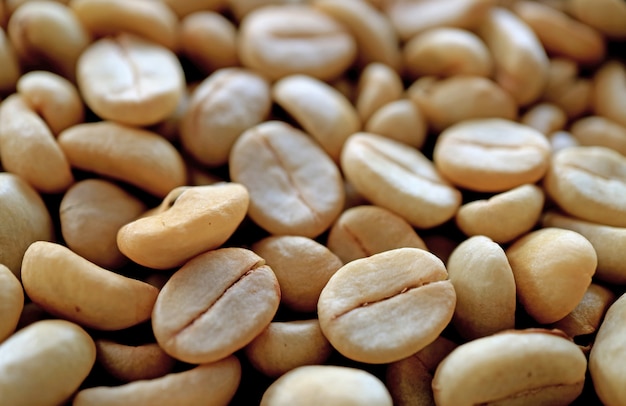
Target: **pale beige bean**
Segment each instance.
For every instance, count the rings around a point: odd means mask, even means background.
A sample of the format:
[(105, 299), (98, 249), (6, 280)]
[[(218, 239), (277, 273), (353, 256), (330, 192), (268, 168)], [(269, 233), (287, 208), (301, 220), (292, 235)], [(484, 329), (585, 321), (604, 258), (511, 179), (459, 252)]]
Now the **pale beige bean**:
[[(453, 125), (470, 119), (487, 118), (500, 118), (510, 120), (516, 120), (518, 107), (513, 97), (499, 85), (490, 79), (477, 76), (466, 76), (460, 75), (440, 80), (436, 80), (429, 76), (425, 76), (415, 82), (407, 91), (410, 99), (416, 103), (426, 118), (429, 125), (434, 131), (439, 132)], [(475, 102), (481, 100), (480, 104)]]
[(566, 10), (570, 13), (577, 19), (586, 24), (598, 30), (610, 38), (619, 40), (626, 38), (626, 6), (621, 0), (571, 0), (566, 3)]
[(20, 76), (21, 70), (17, 55), (14, 49), (14, 47), (3, 28), (0, 28), (0, 64), (4, 67), (0, 72), (0, 92), (5, 93), (13, 91)]
[(13, 94), (3, 101), (0, 107), (0, 157), (4, 170), (20, 176), (38, 191), (45, 193), (58, 193), (67, 189), (74, 181), (68, 159), (46, 124), (30, 107), (22, 96), (18, 94)]
[(380, 63), (371, 63), (362, 70), (359, 79), (356, 99), (354, 103), (358, 114), (364, 124), (374, 112), (387, 103), (397, 100), (401, 98), (404, 90), (402, 80), (398, 73), (388, 66)]
[[(6, 10), (6, 12), (9, 16), (13, 13), (14, 13), (17, 8), (23, 4), (34, 1), (40, 1), (38, 0), (6, 0), (3, 2)], [(67, 5), (68, 4), (70, 0), (47, 0)]]
[(44, 120), (54, 135), (58, 135), (62, 131), (72, 126), (83, 122), (85, 118), (84, 105), (76, 87), (66, 79), (58, 75), (45, 71), (31, 71), (20, 77), (17, 83), (17, 91), (30, 108), (39, 114)]
[(587, 116), (576, 121), (571, 125), (570, 130), (571, 134), (578, 142), (582, 146), (603, 146), (614, 150), (626, 156), (626, 126), (621, 125), (614, 121), (605, 117), (599, 116)]
[(451, 320), (456, 302), (456, 296), (443, 263), (434, 255), (419, 248), (399, 248), (352, 261), (341, 268), (333, 275), (321, 293), (318, 305), (319, 322), (323, 332), (335, 349), (348, 358), (356, 361), (370, 363), (387, 363), (396, 361), (414, 354), (435, 340)]
[(320, 80), (307, 76), (298, 74), (285, 77), (277, 81), (272, 88), (272, 94), (274, 101), (292, 116), (304, 130), (314, 138), (333, 160), (338, 161), (345, 141), (352, 134), (360, 130), (361, 124), (357, 112), (348, 99), (332, 87)]
[(567, 117), (564, 111), (557, 105), (550, 103), (543, 102), (533, 106), (520, 118), (520, 122), (537, 130), (547, 136), (557, 131), (563, 130), (567, 122)]
[(626, 388), (623, 384), (623, 378), (626, 374), (626, 364), (623, 349), (623, 338), (626, 332), (623, 321), (626, 316), (626, 295), (622, 294), (609, 308), (599, 329), (589, 356), (589, 370), (595, 391), (602, 403), (608, 406), (617, 406), (626, 402)]
[(314, 366), (302, 366), (291, 371), (282, 376), (269, 386), (263, 395), (260, 406), (285, 406), (297, 404), (303, 406), (332, 405), (379, 406), (391, 406), (393, 403), (390, 395), (384, 384), (374, 375), (364, 370), (339, 366), (316, 365)]
[(168, 5), (161, 1), (141, 0), (72, 0), (69, 5), (92, 36), (97, 38), (126, 32), (134, 34), (159, 44), (174, 51), (178, 48), (179, 39), (178, 34), (179, 23), (176, 14)]
[(597, 270), (593, 277), (612, 284), (621, 285), (626, 284), (626, 228), (618, 227), (613, 227), (581, 220), (576, 218), (564, 215), (554, 211), (549, 211), (542, 217), (542, 225), (545, 227), (555, 227), (572, 230), (579, 233), (589, 240), (593, 246), (596, 252), (598, 260)]
[(81, 124), (69, 128), (61, 133), (58, 138), (59, 145), (67, 157), (72, 167), (106, 176), (132, 184), (158, 197), (163, 197), (173, 189), (186, 183), (186, 171), (182, 157), (175, 147), (162, 137), (153, 132), (107, 121)]
[(286, 322), (273, 322), (249, 344), (245, 348), (245, 355), (255, 369), (270, 377), (278, 377), (298, 367), (308, 365), (323, 365), (334, 350), (322, 333), (317, 319)]
[(524, 235), (507, 248), (506, 253), (515, 278), (518, 300), (528, 314), (541, 324), (551, 323), (563, 318), (577, 306), (591, 282), (597, 266), (597, 255), (591, 243), (583, 235), (570, 230), (555, 228), (544, 228)]
[(121, 34), (114, 37), (107, 37), (90, 44), (77, 61), (76, 72), (78, 86), (86, 104), (102, 119), (117, 121), (124, 124), (142, 126), (154, 124), (165, 119), (174, 112), (184, 91), (184, 74), (180, 63), (175, 54), (166, 48), (155, 43), (130, 34)]
[(6, 339), (16, 330), (24, 305), (24, 294), (22, 286), (16, 275), (12, 273), (10, 269), (4, 265), (0, 263), (0, 344)]
[(443, 26), (470, 29), (476, 28), (486, 16), (491, 7), (498, 2), (494, 0), (451, 0), (443, 1), (429, 0), (427, 1), (390, 1), (385, 4), (385, 10), (392, 24), (398, 33), (401, 40), (405, 41), (422, 32), (431, 28)]
[(250, 204), (248, 212), (250, 218), (263, 228), (273, 234), (283, 234), (300, 235), (313, 238), (325, 231), (339, 215), (344, 203), (344, 191), (341, 176), (337, 167), (328, 155), (305, 133), (282, 122), (270, 121), (251, 128), (240, 137), (232, 148), (229, 165), (231, 178), (245, 186), (250, 194)]
[(115, 184), (102, 179), (86, 179), (75, 184), (66, 192), (60, 203), (59, 209), (61, 230), (65, 244), (77, 254), (101, 267), (108, 269), (116, 269), (127, 263), (128, 259), (120, 251), (117, 245), (117, 233), (120, 228), (140, 216), (146, 209), (145, 203)]
[(122, 406), (126, 405), (147, 406), (168, 406), (172, 405), (187, 406), (209, 405), (222, 406), (227, 406), (233, 397), (241, 380), (241, 366), (239, 360), (234, 356), (230, 356), (216, 362), (197, 366), (182, 372), (171, 373), (158, 378), (133, 382), (118, 386), (109, 387), (101, 386), (84, 389), (78, 392), (72, 401), (72, 406)]
[(90, 36), (72, 9), (60, 3), (51, 1), (30, 1), (17, 8), (10, 18), (7, 31), (17, 53), (26, 65), (42, 65), (52, 69), (67, 78), (74, 81), (76, 72), (76, 65), (79, 57), (89, 44), (91, 40)]
[(467, 30), (452, 28), (442, 27), (428, 30), (413, 37), (406, 43), (403, 49), (404, 67), (406, 72), (413, 77), (432, 75), (443, 77), (458, 75), (466, 75), (490, 77), (493, 70), (493, 61), (492, 57), (483, 41), (475, 34)]
[(427, 249), (426, 245), (407, 221), (390, 211), (381, 207), (370, 205), (361, 205), (345, 210), (339, 217), (330, 230), (327, 241), (328, 246), (345, 264), (350, 261), (393, 249), (405, 247), (411, 247), (423, 249)]
[(452, 324), (462, 337), (471, 340), (486, 336), (515, 327), (516, 293), (516, 286), (514, 276), (506, 255), (501, 246), (484, 236), (475, 236), (461, 243), (451, 254), (446, 265), (449, 276), (457, 296), (457, 304), (455, 308)]
[(328, 80), (339, 77), (355, 60), (357, 48), (356, 41), (343, 25), (332, 18), (308, 5), (265, 6), (250, 12), (242, 22), (239, 32), (239, 58), (244, 66), (258, 71), (271, 79), (277, 79), (291, 74), (302, 73), (323, 80)]
[(542, 45), (530, 27), (514, 14), (506, 9), (499, 7), (494, 7), (488, 12), (487, 16), (478, 29), (479, 34), (487, 45), (494, 59), (495, 69), (495, 81), (512, 95), (519, 105), (525, 106), (537, 100), (541, 95), (547, 80), (549, 61)]
[(391, 139), (404, 143), (413, 147), (419, 149), (424, 145), (427, 136), (428, 124), (426, 119), (417, 104), (408, 99), (400, 99), (384, 105), (374, 112), (370, 117), (365, 126), (364, 131), (384, 136)]
[(0, 253), (0, 263), (8, 267), (17, 277), (21, 279), (21, 265), (24, 253), (33, 241), (50, 241), (54, 239), (53, 222), (45, 204), (40, 195), (20, 177), (6, 172), (0, 172), (0, 211), (2, 215), (0, 223), (0, 239), (3, 243)]
[(420, 151), (384, 137), (367, 133), (357, 133), (350, 137), (342, 150), (341, 167), (346, 178), (362, 196), (368, 200), (401, 216), (415, 227), (428, 228), (441, 224), (452, 218), (461, 203), (461, 193), (443, 179), (434, 166)]
[(574, 147), (561, 150), (554, 155), (544, 181), (544, 187), (549, 196), (561, 209), (570, 214), (584, 220), (617, 227), (626, 227), (626, 161), (626, 157), (613, 150), (603, 147)]
[(457, 347), (457, 344), (441, 336), (430, 344), (415, 354), (402, 360), (391, 363), (387, 366), (385, 377), (385, 383), (391, 394), (395, 405), (398, 406), (420, 406), (435, 405), (432, 387), (432, 380), (436, 369), (440, 362), (453, 350)]
[(558, 131), (547, 136), (551, 146), (553, 154), (563, 149), (571, 147), (579, 146), (579, 142), (577, 140), (570, 132), (566, 131)]
[(550, 63), (547, 82), (542, 95), (542, 100), (555, 104), (565, 112), (569, 119), (577, 118), (589, 111), (591, 107), (593, 87), (591, 80), (587, 78), (580, 77), (577, 64), (571, 60), (560, 58), (552, 58)]
[(567, 405), (572, 402), (582, 393), (587, 365), (587, 360), (577, 345), (560, 335), (546, 330), (522, 330), (502, 333), (471, 341), (456, 348), (441, 362), (436, 371), (433, 383), (434, 396), (436, 404), (442, 406), (460, 406), (482, 404), (534, 404)]
[(381, 62), (399, 71), (401, 63), (401, 56), (396, 33), (390, 22), (383, 13), (367, 2), (362, 0), (345, 0), (341, 1), (327, 0), (315, 0), (312, 5), (317, 9), (329, 15), (348, 28), (356, 40), (359, 55), (358, 59), (361, 64), (366, 65), (372, 62)]
[(164, 352), (156, 343), (152, 343), (135, 346), (125, 345), (106, 339), (99, 339), (95, 341), (97, 353), (96, 359), (98, 364), (110, 375), (124, 382), (128, 382), (158, 378), (171, 372), (175, 364), (175, 360)]
[(233, 15), (236, 21), (241, 22), (248, 14), (257, 9), (267, 6), (272, 6), (289, 5), (300, 4), (307, 5), (312, 2), (309, 0), (226, 0), (226, 2), (228, 9)]
[(438, 137), (433, 154), (434, 163), (441, 174), (457, 186), (480, 192), (496, 192), (505, 191), (527, 183), (534, 183), (542, 178), (548, 169), (551, 149), (545, 136), (533, 128), (511, 121), (500, 119), (482, 119), (465, 121), (448, 128)]
[(94, 343), (90, 336), (76, 324), (62, 320), (47, 320), (37, 322), (19, 331), (0, 345), (0, 389), (3, 404), (15, 406), (44, 406), (65, 404), (86, 378), (95, 362), (96, 352)]
[(274, 272), (281, 288), (281, 303), (289, 309), (299, 312), (315, 312), (320, 293), (330, 278), (343, 264), (341, 260), (325, 246), (309, 238), (300, 236), (269, 236), (253, 244), (252, 248), (254, 252), (264, 259)]
[(604, 64), (596, 73), (593, 80), (593, 92), (592, 99), (593, 109), (596, 114), (610, 119), (618, 123), (623, 126), (626, 126), (626, 64), (616, 61), (609, 61)]
[(236, 26), (220, 13), (209, 11), (198, 11), (188, 15), (181, 21), (180, 32), (180, 43), (183, 54), (193, 62), (195, 66), (208, 74), (218, 69), (237, 66), (239, 62), (237, 51), (237, 39), (238, 35)]
[(525, 184), (495, 195), (487, 199), (481, 199), (468, 202), (459, 208), (455, 218), (457, 226), (468, 236), (484, 235), (499, 243), (507, 243), (531, 230), (539, 221), (544, 205), (545, 197), (541, 188), (533, 184)]
[(236, 140), (244, 131), (266, 119), (269, 114), (271, 106), (271, 100), (269, 84), (263, 77), (251, 70), (239, 68), (225, 68), (217, 71), (202, 81), (192, 94), (187, 108), (183, 115), (180, 125), (180, 137), (184, 148), (199, 162), (208, 166), (217, 166), (226, 164), (231, 149)]
[(37, 241), (29, 246), (24, 255), (22, 266), (22, 282), (29, 298), (51, 314), (73, 321), (84, 326), (101, 330), (117, 330), (133, 326), (149, 319), (158, 293), (157, 289), (143, 282), (103, 269), (81, 257), (62, 245), (49, 242)]
[(569, 16), (564, 12), (538, 2), (528, 1), (518, 1), (513, 6), (513, 10), (535, 33), (548, 53), (566, 57), (582, 64), (595, 64), (603, 60), (606, 54), (605, 39), (597, 30)]
[(184, 17), (194, 12), (210, 10), (211, 11), (219, 11), (225, 8), (228, 0), (162, 0), (180, 17)]
[(206, 251), (219, 247), (232, 235), (244, 218), (248, 207), (249, 195), (243, 186), (233, 183), (225, 183), (212, 186), (201, 186), (176, 189), (171, 192), (176, 195), (171, 199), (166, 198), (160, 210), (122, 226), (117, 235), (117, 243), (120, 251), (136, 263), (156, 269), (167, 269), (182, 265), (191, 258)]
[(170, 278), (159, 294), (152, 316), (152, 326), (158, 344), (170, 355), (177, 359), (190, 363), (207, 363), (219, 360), (246, 346), (269, 325), (279, 307), (280, 293), (278, 282), (271, 268), (265, 264), (263, 259), (251, 251), (241, 248), (223, 248), (202, 254), (189, 261)]

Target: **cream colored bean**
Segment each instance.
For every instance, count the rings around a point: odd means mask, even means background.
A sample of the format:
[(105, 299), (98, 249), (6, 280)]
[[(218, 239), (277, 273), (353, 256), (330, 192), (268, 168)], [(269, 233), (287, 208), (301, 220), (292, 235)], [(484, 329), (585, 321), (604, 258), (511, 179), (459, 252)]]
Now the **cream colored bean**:
[(14, 90), (21, 73), (20, 65), (13, 45), (8, 37), (3, 27), (0, 30), (0, 64), (4, 67), (0, 72), (0, 92), (7, 93)]
[(164, 138), (153, 132), (107, 121), (81, 124), (69, 128), (61, 133), (58, 138), (58, 142), (70, 163), (72, 167), (106, 176), (132, 184), (158, 197), (163, 197), (173, 189), (186, 183), (186, 172), (183, 160), (179, 152)]
[(145, 344), (136, 346), (125, 345), (106, 339), (99, 339), (95, 341), (97, 353), (96, 359), (98, 364), (110, 375), (124, 382), (130, 382), (140, 380), (145, 380), (158, 378), (171, 372), (175, 364), (175, 360), (164, 352), (156, 343)]
[[(5, 5), (4, 6), (8, 15), (10, 15), (15, 12), (16, 9), (23, 4), (34, 1), (40, 1), (38, 0), (6, 0), (4, 1)], [(68, 4), (70, 0), (50, 0), (48, 1), (53, 1), (59, 3), (67, 5)]]
[(544, 228), (532, 232), (517, 240), (507, 248), (506, 253), (515, 277), (518, 300), (528, 314), (541, 324), (551, 323), (561, 319), (573, 310), (582, 299), (591, 282), (597, 266), (597, 255), (591, 243), (583, 235), (570, 230), (555, 228)]
[(621, 285), (626, 284), (626, 228), (608, 226), (581, 220), (576, 218), (567, 216), (554, 211), (549, 211), (542, 217), (542, 225), (545, 227), (555, 227), (572, 230), (579, 233), (589, 240), (593, 246), (596, 252), (598, 260), (597, 270), (593, 277), (612, 284)]
[(580, 219), (616, 227), (626, 227), (626, 168), (626, 157), (613, 150), (603, 147), (576, 147), (562, 150), (554, 155), (544, 181), (544, 187), (549, 196), (564, 211)]
[(270, 121), (251, 128), (240, 137), (232, 148), (229, 164), (231, 178), (245, 186), (250, 193), (250, 203), (248, 214), (252, 220), (272, 234), (300, 235), (312, 238), (316, 237), (326, 230), (338, 216), (343, 206), (345, 197), (341, 176), (337, 167), (327, 154), (306, 134), (282, 122)]
[(226, 165), (231, 148), (239, 136), (246, 130), (258, 124), (268, 117), (271, 106), (271, 101), (269, 83), (261, 76), (251, 70), (238, 68), (225, 68), (215, 72), (204, 80), (193, 92), (187, 108), (182, 118), (180, 129), (180, 137), (184, 148), (197, 160), (201, 163), (208, 166)]
[(482, 119), (465, 121), (448, 128), (438, 137), (433, 155), (435, 165), (441, 174), (457, 186), (476, 191), (487, 192), (496, 192), (505, 191), (527, 183), (533, 183), (541, 179), (548, 169), (551, 149), (544, 135), (530, 127), (503, 119)]
[(341, 260), (326, 247), (312, 239), (300, 236), (269, 236), (253, 244), (252, 250), (264, 259), (274, 272), (281, 288), (281, 303), (289, 309), (299, 312), (315, 312), (320, 293), (330, 278), (343, 264)]
[(180, 17), (184, 17), (194, 12), (210, 10), (211, 11), (218, 11), (223, 9), (227, 5), (227, 0), (162, 0)]
[(175, 54), (166, 48), (131, 34), (121, 34), (114, 37), (106, 37), (91, 44), (80, 56), (77, 63), (76, 72), (78, 86), (86, 104), (102, 119), (111, 120), (130, 125), (142, 126), (154, 124), (165, 119), (174, 112), (184, 91), (184, 74), (180, 63)]
[(62, 131), (72, 126), (83, 122), (85, 118), (84, 106), (77, 89), (73, 84), (66, 79), (58, 75), (45, 71), (31, 71), (20, 77), (17, 83), (17, 91), (30, 108), (39, 114), (44, 120), (54, 135), (56, 136)]
[(583, 389), (587, 361), (584, 355), (576, 345), (562, 336), (547, 330), (522, 330), (502, 333), (474, 340), (456, 348), (438, 365), (433, 382), (434, 397), (436, 405), (445, 406), (452, 405), (457, 406), (500, 403), (568, 405), (580, 395)]
[(579, 146), (579, 142), (577, 140), (570, 132), (564, 131), (558, 131), (547, 136), (551, 146), (553, 154), (563, 149), (571, 147)]
[(457, 303), (452, 321), (453, 325), (464, 339), (471, 340), (486, 336), (515, 327), (516, 293), (516, 286), (513, 272), (503, 249), (489, 238), (484, 236), (475, 236), (461, 243), (452, 253), (446, 264), (449, 276), (457, 296)]
[(419, 149), (424, 145), (427, 136), (428, 124), (426, 119), (418, 106), (409, 99), (401, 99), (386, 104), (373, 113), (367, 122), (364, 129), (367, 132), (378, 134), (397, 141), (404, 143), (413, 147)]
[(18, 94), (13, 94), (3, 101), (0, 107), (0, 157), (4, 170), (20, 176), (38, 191), (45, 193), (58, 193), (64, 191), (75, 181), (67, 158), (44, 121), (33, 111), (22, 96)]
[[(427, 80), (418, 79), (408, 91), (409, 96), (419, 107), (433, 131), (440, 132), (455, 124), (467, 120), (483, 118), (500, 118), (510, 120), (516, 120), (518, 107), (513, 97), (499, 85), (487, 78), (476, 76), (464, 76), (460, 75), (440, 80), (431, 79), (427, 76), (423, 76)], [(476, 100), (481, 100), (481, 103), (476, 103)]]
[(84, 389), (78, 392), (72, 402), (72, 406), (121, 406), (125, 405), (148, 406), (167, 406), (171, 405), (192, 406), (207, 404), (218, 406), (227, 406), (234, 395), (241, 380), (241, 366), (239, 360), (234, 356), (230, 356), (213, 363), (199, 365), (182, 372), (171, 373), (162, 377), (148, 380), (142, 380), (118, 386), (108, 387), (101, 386)]
[(310, 0), (226, 0), (227, 7), (234, 16), (237, 21), (241, 22), (248, 14), (257, 9), (265, 6), (280, 5), (306, 4), (310, 3)]
[(317, 79), (303, 75), (291, 75), (278, 80), (272, 88), (273, 99), (299, 123), (303, 130), (312, 136), (334, 161), (338, 161), (345, 141), (352, 134), (360, 130), (361, 124), (357, 112), (348, 99), (332, 87)]
[(96, 352), (94, 343), (90, 336), (76, 324), (62, 320), (48, 320), (37, 322), (16, 333), (0, 345), (0, 389), (3, 404), (15, 406), (41, 406), (65, 404), (86, 378), (95, 362)]
[(493, 70), (493, 60), (485, 44), (478, 36), (467, 30), (442, 27), (428, 30), (413, 37), (404, 45), (403, 52), (405, 71), (413, 77), (432, 75), (443, 77), (458, 75), (466, 75), (490, 77)]
[(593, 88), (591, 80), (579, 76), (577, 64), (573, 61), (561, 58), (555, 58), (551, 60), (548, 75), (548, 79), (542, 97), (543, 100), (554, 104), (561, 108), (567, 115), (569, 119), (577, 118), (586, 113), (590, 110), (592, 102), (592, 96)]
[(40, 195), (20, 177), (3, 171), (0, 175), (0, 212), (2, 216), (0, 223), (0, 240), (4, 242), (0, 252), (0, 264), (6, 265), (17, 277), (21, 279), (21, 265), (23, 256), (29, 245), (35, 241), (50, 241), (54, 239), (54, 231), (51, 217)]
[(397, 36), (392, 25), (383, 13), (365, 1), (359, 0), (346, 0), (342, 1), (324, 0), (315, 0), (312, 5), (317, 9), (329, 15), (348, 28), (356, 40), (359, 54), (358, 59), (361, 64), (366, 65), (372, 62), (379, 62), (398, 70), (400, 69), (401, 57)]
[(582, 64), (595, 64), (603, 60), (606, 54), (605, 38), (595, 29), (572, 18), (564, 12), (538, 2), (520, 1), (513, 4), (513, 10), (535, 33), (548, 53), (566, 57)]
[(317, 365), (313, 366), (302, 366), (291, 371), (282, 376), (269, 386), (263, 395), (260, 406), (285, 406), (297, 404), (303, 406), (330, 405), (381, 406), (391, 406), (393, 403), (390, 395), (384, 384), (375, 376), (370, 373), (360, 369), (338, 366)]
[(391, 394), (395, 405), (398, 406), (410, 406), (435, 405), (434, 400), (432, 386), (432, 380), (436, 369), (440, 362), (453, 350), (458, 346), (455, 343), (441, 336), (430, 344), (415, 354), (402, 360), (391, 363), (387, 366), (385, 377), (385, 383)]
[(117, 243), (121, 252), (138, 264), (157, 269), (166, 269), (180, 266), (193, 257), (206, 251), (219, 247), (232, 235), (244, 218), (248, 207), (249, 195), (243, 186), (233, 183), (225, 183), (212, 186), (200, 186), (173, 190), (178, 195), (163, 206), (162, 210), (129, 223), (120, 228), (117, 237)]
[(609, 308), (599, 329), (589, 357), (589, 370), (595, 391), (602, 403), (608, 406), (615, 406), (623, 404), (626, 400), (626, 389), (623, 384), (623, 378), (626, 373), (626, 364), (623, 349), (623, 338), (626, 333), (623, 321), (626, 316), (626, 295), (622, 295)]
[(378, 206), (368, 205), (361, 205), (345, 210), (339, 217), (330, 230), (327, 241), (328, 246), (344, 263), (393, 249), (405, 247), (411, 247), (423, 249), (427, 249), (425, 244), (408, 222), (401, 217), (388, 210)]
[(541, 95), (547, 80), (549, 61), (542, 45), (530, 27), (512, 12), (500, 7), (494, 7), (488, 12), (487, 16), (478, 29), (479, 34), (487, 45), (494, 59), (495, 67), (495, 81), (512, 95), (519, 105), (526, 106), (538, 99)]
[(241, 248), (223, 248), (204, 253), (189, 261), (170, 278), (159, 294), (152, 316), (152, 327), (158, 344), (171, 356), (188, 363), (210, 363), (221, 359), (246, 346), (269, 325), (279, 307), (280, 293), (278, 282), (271, 268), (265, 264), (263, 259), (251, 251)]
[(428, 228), (441, 224), (453, 217), (461, 202), (461, 193), (443, 179), (434, 166), (420, 151), (384, 137), (367, 133), (357, 133), (350, 137), (342, 150), (341, 167), (346, 178), (360, 194), (370, 201), (399, 215), (415, 227)]
[(593, 80), (593, 93), (592, 97), (593, 109), (596, 114), (610, 119), (626, 127), (626, 64), (615, 61), (611, 61), (605, 63), (596, 73)]
[(600, 116), (587, 116), (576, 121), (570, 126), (570, 131), (581, 146), (603, 146), (614, 150), (626, 156), (626, 126), (621, 125), (607, 118)]
[(158, 293), (157, 289), (143, 282), (103, 269), (81, 257), (62, 245), (49, 242), (37, 241), (30, 245), (24, 255), (22, 266), (22, 282), (29, 298), (51, 314), (73, 321), (84, 326), (101, 330), (118, 330), (133, 326), (149, 319)]
[(86, 49), (92, 39), (72, 9), (58, 2), (46, 1), (30, 1), (17, 8), (10, 18), (7, 31), (17, 53), (26, 65), (42, 65), (50, 67), (55, 71), (72, 81), (75, 79), (77, 61), (82, 52)]
[(253, 367), (267, 376), (276, 378), (296, 368), (307, 365), (319, 365), (324, 364), (333, 351), (332, 347), (321, 331), (318, 320), (313, 319), (287, 322), (273, 322), (249, 344), (245, 348), (245, 354)]
[(323, 80), (329, 80), (340, 76), (355, 60), (357, 48), (355, 40), (342, 25), (329, 16), (307, 5), (292, 5), (288, 6), (268, 6), (257, 9), (249, 13), (240, 25), (239, 50), (239, 58), (244, 66), (258, 71), (271, 79), (277, 79), (291, 74), (302, 73)]
[(610, 38), (621, 40), (626, 38), (626, 6), (620, 0), (573, 0), (567, 2), (566, 10), (570, 13), (577, 19), (586, 24), (598, 30)]
[(120, 251), (117, 245), (117, 233), (120, 228), (140, 216), (146, 209), (145, 204), (140, 200), (113, 183), (99, 179), (86, 179), (75, 184), (66, 192), (61, 201), (59, 209), (61, 230), (65, 244), (74, 252), (99, 266), (109, 269), (118, 269), (129, 261)]
[(237, 66), (239, 62), (237, 51), (237, 40), (238, 34), (237, 29), (233, 23), (221, 14), (210, 11), (198, 11), (188, 15), (181, 21), (180, 32), (180, 41), (181, 49), (185, 56), (191, 60), (195, 66), (208, 74), (218, 69)]
[(18, 324), (24, 305), (24, 294), (22, 286), (20, 282), (10, 269), (4, 265), (0, 264), (0, 344), (6, 339), (13, 334)]
[(535, 105), (532, 107), (521, 117), (520, 122), (537, 130), (547, 136), (557, 131), (563, 130), (567, 122), (567, 117), (564, 111), (557, 105), (550, 103), (543, 102)]
[(487, 199), (480, 199), (469, 202), (460, 207), (455, 218), (457, 226), (468, 236), (484, 235), (499, 243), (507, 243), (531, 230), (539, 221), (544, 205), (545, 198), (542, 189), (533, 184), (525, 184), (495, 195)]
[(146, 0), (71, 0), (70, 6), (87, 30), (96, 38), (127, 32), (134, 34), (159, 44), (174, 51), (178, 48), (178, 32), (179, 24), (177, 16), (165, 2)]
[(401, 98), (404, 90), (402, 80), (398, 73), (388, 66), (380, 63), (371, 63), (364, 68), (361, 72), (358, 83), (358, 93), (354, 104), (361, 120), (364, 124), (373, 113), (386, 104)]
[(440, 259), (425, 250), (414, 248), (399, 248), (352, 261), (341, 268), (333, 275), (321, 293), (318, 304), (319, 321), (323, 332), (335, 349), (348, 358), (356, 361), (376, 364), (393, 362), (412, 355), (435, 340), (451, 320), (456, 302), (456, 296), (444, 266)]

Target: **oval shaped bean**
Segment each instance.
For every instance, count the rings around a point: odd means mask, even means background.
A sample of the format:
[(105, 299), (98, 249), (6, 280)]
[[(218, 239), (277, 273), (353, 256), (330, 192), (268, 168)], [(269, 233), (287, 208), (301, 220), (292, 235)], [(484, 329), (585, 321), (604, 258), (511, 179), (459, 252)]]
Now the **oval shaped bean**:
[(533, 106), (521, 117), (520, 122), (537, 130), (547, 136), (555, 132), (563, 130), (568, 120), (568, 118), (564, 111), (557, 105), (551, 103), (543, 102)]
[(98, 364), (102, 366), (104, 370), (112, 376), (124, 382), (130, 382), (140, 380), (145, 380), (158, 378), (171, 372), (175, 364), (175, 360), (164, 352), (156, 343), (152, 343), (135, 346), (125, 345), (106, 339), (99, 339), (95, 341), (97, 353), (96, 359)]
[(24, 305), (24, 294), (22, 286), (16, 275), (12, 273), (10, 269), (4, 265), (0, 263), (0, 344), (9, 337), (15, 330), (18, 324)]
[(381, 107), (390, 102), (397, 100), (401, 98), (404, 90), (402, 80), (398, 73), (388, 66), (383, 64), (374, 62), (367, 65), (361, 72), (358, 83), (358, 93), (354, 102), (357, 112), (363, 123), (367, 122), (370, 116)]
[(35, 323), (19, 331), (0, 345), (0, 394), (2, 394), (2, 402), (14, 406), (43, 406), (64, 404), (79, 387), (88, 375), (95, 361), (96, 353), (94, 342), (88, 334), (76, 324), (63, 320), (44, 320)]
[(133, 326), (149, 319), (158, 293), (157, 289), (146, 283), (103, 269), (81, 257), (62, 245), (43, 241), (37, 241), (30, 245), (24, 255), (22, 266), (22, 280), (26, 293), (30, 299), (51, 314), (73, 321), (84, 326), (101, 330), (118, 330)]
[(386, 137), (406, 144), (419, 149), (423, 146), (427, 136), (427, 121), (420, 109), (417, 105), (410, 100), (406, 99), (400, 99), (384, 105), (372, 114), (366, 124), (364, 130), (368, 132), (381, 135)]
[(150, 131), (106, 121), (80, 124), (67, 129), (59, 135), (58, 142), (70, 163), (72, 167), (106, 176), (132, 184), (158, 197), (164, 197), (173, 189), (186, 183), (186, 171), (182, 157), (172, 144), (159, 135)]
[(614, 150), (626, 156), (626, 126), (621, 125), (607, 118), (600, 116), (587, 116), (576, 121), (571, 125), (570, 130), (571, 134), (578, 142), (582, 146), (603, 146)]
[(163, 0), (179, 17), (184, 17), (189, 14), (199, 11), (208, 10), (216, 11), (222, 9), (226, 5), (227, 1), (225, 0)]
[(593, 77), (593, 93), (592, 97), (593, 109), (596, 114), (610, 119), (618, 123), (623, 126), (626, 126), (626, 64), (615, 61), (609, 61), (602, 65)]
[(342, 180), (337, 166), (315, 142), (303, 132), (282, 122), (269, 121), (248, 129), (237, 141), (231, 151), (229, 166), (231, 178), (245, 186), (250, 194), (250, 204), (248, 212), (251, 219), (272, 234), (299, 235), (314, 238), (327, 229), (341, 212), (345, 198)]
[(174, 189), (172, 201), (166, 198), (162, 206), (163, 210), (140, 218), (121, 227), (117, 235), (117, 241), (120, 251), (136, 263), (156, 269), (167, 269), (182, 265), (188, 260), (197, 255), (220, 246), (232, 235), (244, 218), (248, 207), (249, 195), (243, 186), (233, 183), (225, 183), (212, 186), (203, 186)]
[(593, 86), (591, 80), (579, 75), (578, 65), (572, 60), (561, 58), (551, 58), (548, 73), (548, 79), (543, 92), (542, 100), (555, 104), (562, 109), (570, 119), (575, 118), (587, 113), (591, 109)]
[(572, 0), (567, 3), (567, 11), (572, 14), (575, 18), (588, 25), (595, 28), (610, 38), (617, 39), (622, 39), (626, 38), (626, 6), (620, 0), (601, 0), (597, 1), (585, 0)]
[(415, 248), (399, 248), (352, 261), (341, 268), (332, 276), (320, 295), (318, 306), (319, 321), (323, 332), (335, 349), (348, 358), (359, 362), (376, 363), (388, 363), (410, 356), (435, 340), (451, 320), (456, 302), (456, 295), (441, 259), (424, 250)]
[(163, 287), (156, 302), (152, 316), (152, 327), (158, 343), (167, 353), (177, 359), (190, 363), (207, 363), (219, 360), (246, 346), (269, 325), (279, 306), (280, 292), (278, 282), (271, 268), (265, 264), (263, 259), (251, 251), (241, 248), (223, 248), (202, 254), (189, 261), (174, 274)]
[(174, 112), (184, 91), (184, 74), (180, 63), (175, 54), (166, 48), (131, 34), (121, 34), (114, 37), (107, 37), (94, 42), (83, 52), (78, 60), (76, 68), (77, 83), (85, 102), (93, 112), (103, 119), (116, 121), (124, 124), (142, 126), (154, 124), (165, 119)]

